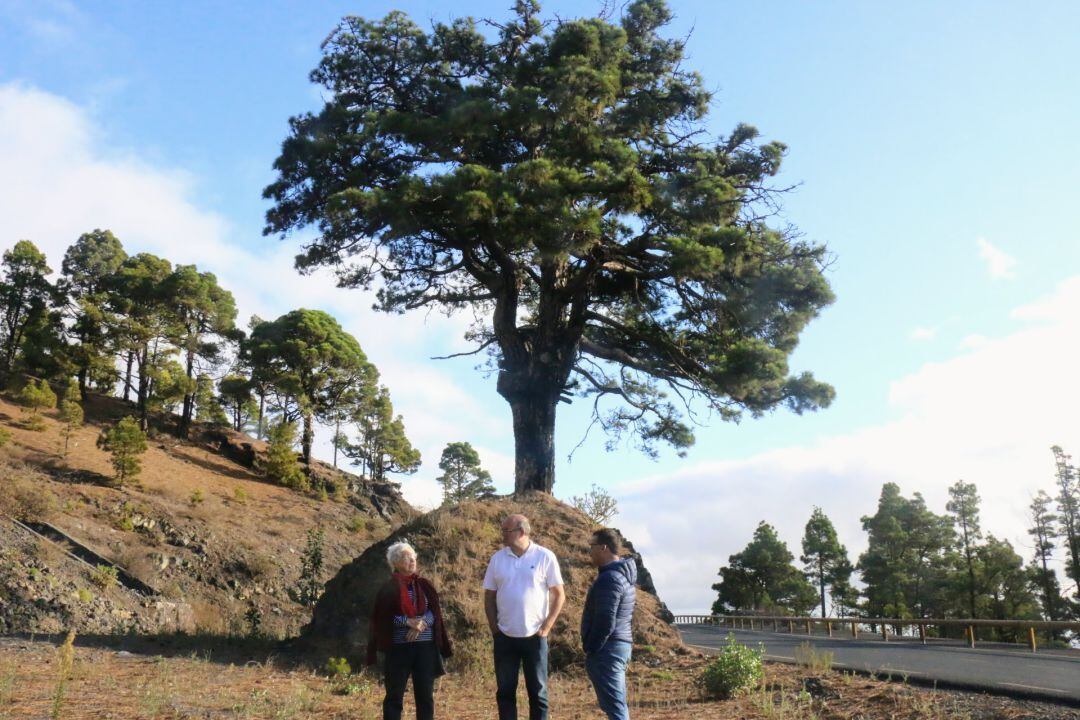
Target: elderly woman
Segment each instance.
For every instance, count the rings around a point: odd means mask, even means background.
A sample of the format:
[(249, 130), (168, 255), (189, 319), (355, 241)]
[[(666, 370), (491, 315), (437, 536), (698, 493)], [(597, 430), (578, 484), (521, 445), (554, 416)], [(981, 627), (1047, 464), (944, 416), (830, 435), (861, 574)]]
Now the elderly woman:
[(397, 542), (387, 550), (387, 560), (393, 575), (377, 592), (370, 622), (366, 664), (375, 665), (377, 650), (385, 653), (384, 670), (385, 698), (383, 704), (383, 720), (398, 720), (402, 717), (403, 699), (408, 678), (412, 675), (417, 720), (432, 720), (434, 716), (434, 680), (444, 673), (443, 658), (451, 657), (452, 649), (445, 628), (437, 592), (431, 582), (417, 574), (417, 554), (407, 542)]

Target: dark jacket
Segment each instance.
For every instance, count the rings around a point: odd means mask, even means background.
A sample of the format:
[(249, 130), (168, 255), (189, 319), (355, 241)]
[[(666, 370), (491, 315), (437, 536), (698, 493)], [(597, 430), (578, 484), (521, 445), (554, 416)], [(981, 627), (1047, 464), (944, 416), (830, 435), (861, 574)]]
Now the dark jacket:
[(631, 622), (636, 600), (637, 569), (633, 558), (624, 558), (600, 567), (598, 576), (588, 591), (582, 616), (581, 627), (582, 644), (586, 655), (595, 652), (610, 640), (632, 642)]
[[(367, 665), (374, 665), (377, 660), (377, 651), (389, 651), (393, 643), (394, 616), (402, 614), (399, 584), (392, 576), (377, 592), (370, 620), (366, 661)], [(452, 647), (445, 626), (438, 594), (433, 585), (426, 579), (420, 576), (417, 583), (427, 600), (428, 607), (434, 616), (433, 637), (440, 654), (444, 659), (452, 656)]]

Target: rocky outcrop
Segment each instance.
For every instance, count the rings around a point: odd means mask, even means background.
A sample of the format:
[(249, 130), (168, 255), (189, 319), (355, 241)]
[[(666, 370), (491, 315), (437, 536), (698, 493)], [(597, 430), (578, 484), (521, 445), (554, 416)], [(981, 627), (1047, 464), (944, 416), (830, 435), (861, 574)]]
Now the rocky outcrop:
[[(550, 664), (553, 669), (565, 668), (584, 661), (578, 631), (586, 591), (597, 573), (588, 558), (589, 539), (594, 525), (585, 515), (544, 493), (520, 498), (496, 498), (433, 511), (414, 520), (366, 550), (329, 581), (300, 640), (300, 647), (318, 656), (348, 656), (353, 663), (362, 661), (367, 638), (367, 625), (375, 592), (390, 575), (384, 555), (390, 544), (406, 538), (417, 550), (421, 574), (434, 581), (442, 599), (448, 629), (456, 648), (453, 662), (463, 665), (489, 662), (490, 640), (483, 608), (482, 579), (491, 554), (501, 547), (500, 522), (509, 513), (520, 512), (531, 518), (534, 540), (552, 550), (558, 557), (566, 588), (567, 603), (550, 639)], [(646, 592), (639, 593), (634, 620), (634, 642), (653, 651), (684, 651), (678, 634), (666, 619), (670, 614), (657, 598), (650, 578)], [(638, 555), (641, 577), (648, 576)]]

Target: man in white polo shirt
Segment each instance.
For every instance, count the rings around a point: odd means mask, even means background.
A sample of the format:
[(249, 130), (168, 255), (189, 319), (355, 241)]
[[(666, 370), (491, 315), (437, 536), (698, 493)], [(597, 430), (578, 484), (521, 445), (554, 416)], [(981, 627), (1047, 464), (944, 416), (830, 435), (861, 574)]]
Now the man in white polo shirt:
[(548, 720), (548, 636), (564, 604), (565, 597), (560, 569), (555, 554), (530, 540), (531, 527), (526, 516), (515, 514), (507, 517), (501, 524), (503, 547), (491, 557), (484, 579), (485, 611), (493, 639), (499, 720), (517, 720), (516, 694), (519, 669), (524, 673), (530, 708), (529, 720)]

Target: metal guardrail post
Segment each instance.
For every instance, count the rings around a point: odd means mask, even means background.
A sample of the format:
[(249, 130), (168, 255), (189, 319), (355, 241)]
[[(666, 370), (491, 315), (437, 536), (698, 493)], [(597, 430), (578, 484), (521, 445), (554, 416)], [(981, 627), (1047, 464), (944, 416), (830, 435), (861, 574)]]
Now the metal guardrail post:
[(1032, 653), (1036, 653), (1036, 635), (1034, 627), (1029, 627), (1029, 645)]
[(887, 624), (883, 622), (881, 625), (882, 633), (882, 637), (883, 641), (888, 642), (889, 638), (888, 632), (888, 628)]
[(973, 625), (969, 625), (967, 628), (967, 632), (969, 641), (969, 647), (974, 649), (976, 640), (975, 633), (975, 629)]
[(853, 621), (851, 624), (851, 629), (853, 638), (857, 640), (858, 638), (858, 622)]
[(788, 622), (788, 632), (792, 634), (794, 633), (794, 625), (793, 621), (789, 619)]
[(919, 631), (919, 635), (921, 643), (925, 645), (926, 643), (926, 631), (925, 624), (921, 623), (918, 626)]
[(833, 636), (832, 622), (827, 620), (826, 625), (827, 633), (829, 638), (832, 638)]

